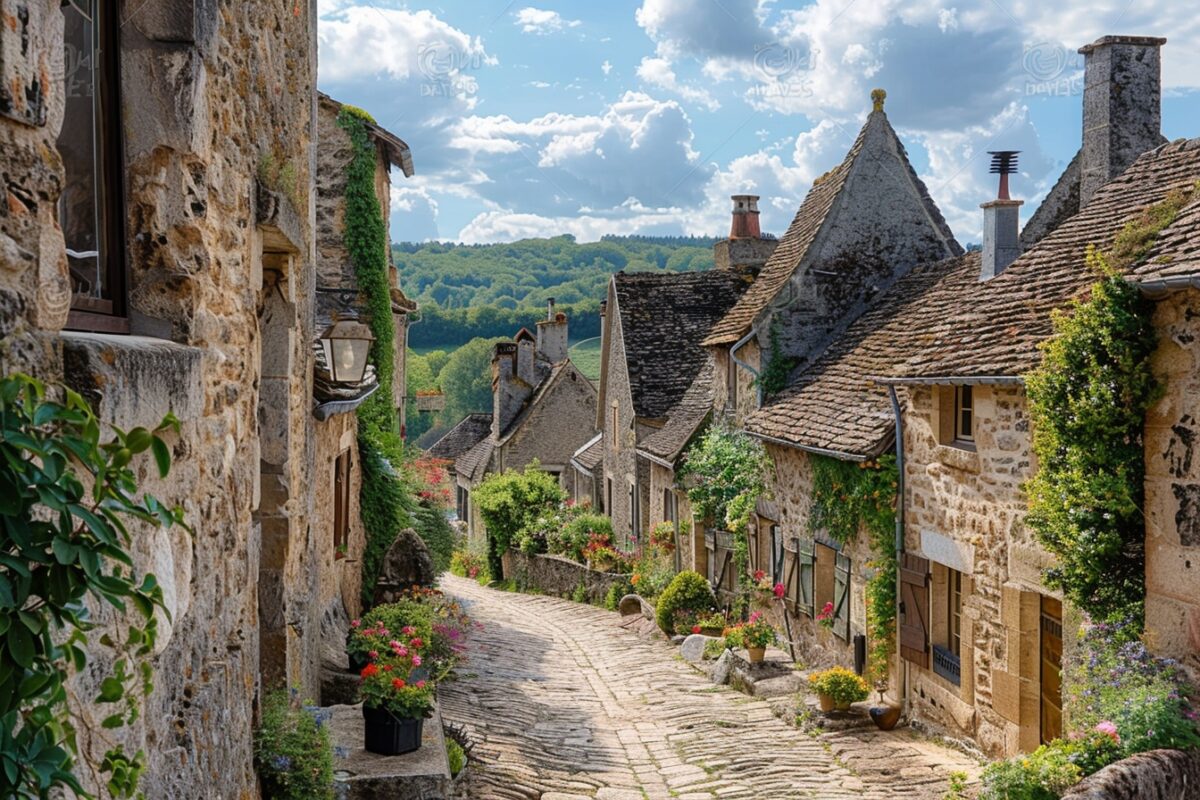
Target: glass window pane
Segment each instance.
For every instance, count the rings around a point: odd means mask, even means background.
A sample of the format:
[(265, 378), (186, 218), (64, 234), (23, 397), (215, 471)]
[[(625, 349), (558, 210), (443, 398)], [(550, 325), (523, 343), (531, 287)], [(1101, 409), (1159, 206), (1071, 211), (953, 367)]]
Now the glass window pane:
[(64, 58), (65, 110), (63, 126), (57, 143), (64, 162), (66, 179), (60, 202), (60, 219), (65, 238), (73, 290), (77, 296), (99, 299), (104, 297), (104, 276), (101, 246), (99, 195), (102, 180), (96, 126), (99, 76), (96, 55), (97, 39), (91, 4), (85, 0), (75, 0), (63, 6), (64, 24)]

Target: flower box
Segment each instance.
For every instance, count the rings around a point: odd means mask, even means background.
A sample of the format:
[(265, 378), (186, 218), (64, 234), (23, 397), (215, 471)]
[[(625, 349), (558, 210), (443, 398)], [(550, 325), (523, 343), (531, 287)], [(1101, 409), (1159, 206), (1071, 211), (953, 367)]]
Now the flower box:
[(364, 720), (364, 750), (381, 755), (398, 755), (415, 751), (421, 747), (424, 719), (399, 719), (386, 709), (368, 707), (364, 705), (362, 709)]
[(439, 412), (445, 409), (446, 398), (444, 393), (439, 392), (437, 393), (417, 393), (415, 396), (416, 409), (420, 412)]

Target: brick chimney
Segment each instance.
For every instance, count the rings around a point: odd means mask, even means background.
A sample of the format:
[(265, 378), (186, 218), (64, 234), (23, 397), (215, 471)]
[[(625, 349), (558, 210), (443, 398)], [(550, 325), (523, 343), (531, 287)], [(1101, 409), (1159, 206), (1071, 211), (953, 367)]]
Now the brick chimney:
[(492, 363), (493, 393), (493, 410), (492, 435), (499, 438), (520, 412), (531, 395), (533, 387), (518, 375), (519, 354), (521, 347), (517, 342), (500, 342), (495, 345)]
[(733, 203), (730, 237), (714, 244), (714, 261), (717, 269), (743, 271), (756, 274), (769, 259), (778, 244), (778, 240), (771, 236), (764, 237), (761, 231), (758, 204), (760, 197), (756, 195), (743, 194), (730, 197)]
[(1158, 37), (1105, 36), (1078, 50), (1085, 56), (1085, 80), (1083, 110), (1083, 139), (1079, 207), (1084, 208), (1098, 188), (1121, 173), (1143, 153), (1164, 142), (1161, 132), (1161, 72), (1160, 49), (1167, 39)]
[(568, 321), (566, 315), (555, 310), (555, 299), (549, 298), (548, 303), (547, 319), (537, 322), (537, 355), (552, 364), (556, 364), (567, 359), (568, 355)]
[(985, 212), (980, 280), (988, 280), (999, 274), (1020, 255), (1019, 224), (1019, 209), (1023, 201), (1011, 199), (1009, 195), (1009, 175), (1017, 171), (1018, 151), (988, 151), (993, 157), (990, 172), (999, 175), (999, 186), (997, 198), (981, 205)]

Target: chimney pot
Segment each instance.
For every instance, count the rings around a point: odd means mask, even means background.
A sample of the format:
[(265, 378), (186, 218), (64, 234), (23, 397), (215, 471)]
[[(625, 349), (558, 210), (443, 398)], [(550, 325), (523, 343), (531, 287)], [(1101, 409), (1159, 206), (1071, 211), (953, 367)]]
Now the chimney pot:
[(758, 203), (760, 196), (752, 195), (732, 195), (733, 206), (730, 239), (749, 238), (761, 238)]
[(548, 307), (547, 320), (555, 320), (555, 298), (552, 297), (548, 299)]

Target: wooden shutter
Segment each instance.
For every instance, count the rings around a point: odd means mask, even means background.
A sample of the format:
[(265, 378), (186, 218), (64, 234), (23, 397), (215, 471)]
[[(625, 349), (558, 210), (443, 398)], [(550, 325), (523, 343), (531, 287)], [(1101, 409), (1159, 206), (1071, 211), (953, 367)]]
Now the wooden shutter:
[(346, 546), (348, 542), (350, 499), (349, 493), (350, 487), (350, 475), (351, 457), (350, 450), (345, 450), (336, 458), (334, 466), (334, 525), (333, 536), (335, 549)]
[(833, 633), (844, 640), (849, 640), (850, 615), (851, 602), (850, 597), (850, 583), (851, 561), (849, 557), (839, 552), (835, 558), (834, 581), (834, 610)]
[(928, 590), (929, 560), (906, 553), (901, 558), (899, 574), (900, 582), (900, 603), (899, 614), (900, 636), (900, 653), (902, 658), (926, 668), (929, 667), (928, 632), (929, 624), (929, 594)]
[(794, 586), (789, 586), (789, 590), (794, 590), (794, 594), (789, 594), (793, 599), (794, 613), (813, 616), (814, 574), (814, 552), (813, 539), (793, 539), (795, 550), (794, 573)]

